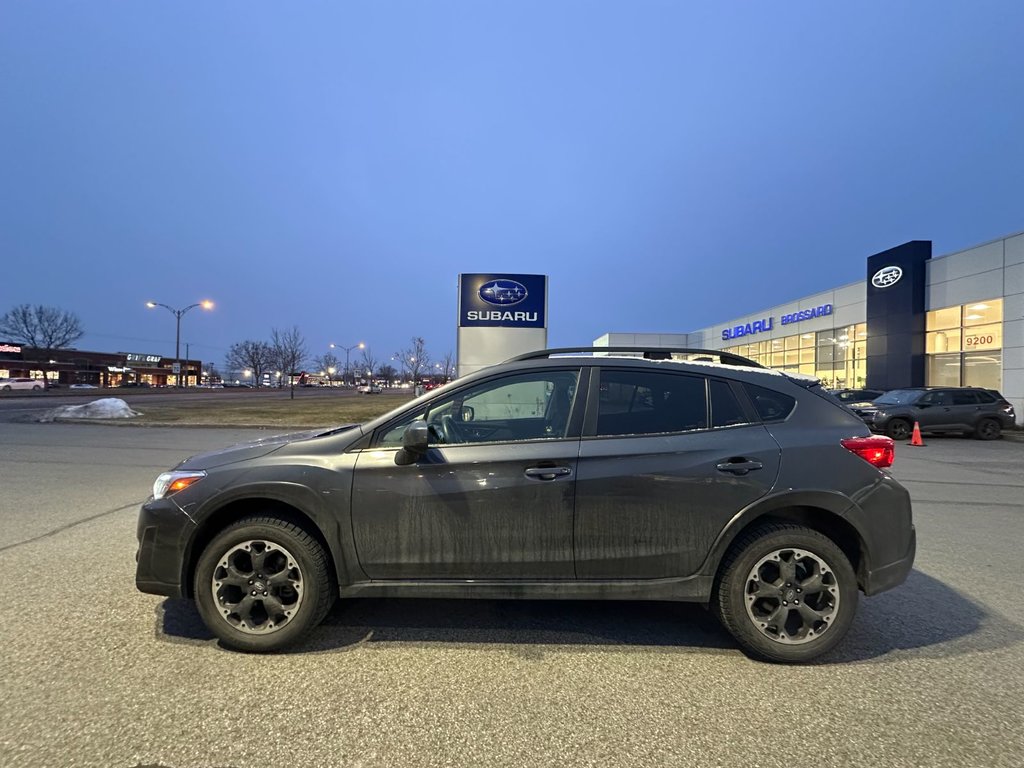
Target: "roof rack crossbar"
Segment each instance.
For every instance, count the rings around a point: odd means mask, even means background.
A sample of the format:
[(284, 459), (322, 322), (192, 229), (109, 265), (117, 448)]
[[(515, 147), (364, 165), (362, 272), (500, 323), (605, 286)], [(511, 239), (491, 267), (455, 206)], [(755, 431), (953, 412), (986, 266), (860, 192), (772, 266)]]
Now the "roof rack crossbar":
[(557, 355), (566, 354), (624, 352), (643, 354), (646, 359), (669, 359), (672, 354), (705, 355), (718, 358), (722, 364), (759, 368), (764, 368), (761, 364), (747, 358), (729, 352), (699, 348), (669, 347), (615, 346), (606, 347), (568, 347), (539, 350), (512, 357), (504, 362), (514, 362), (547, 358)]

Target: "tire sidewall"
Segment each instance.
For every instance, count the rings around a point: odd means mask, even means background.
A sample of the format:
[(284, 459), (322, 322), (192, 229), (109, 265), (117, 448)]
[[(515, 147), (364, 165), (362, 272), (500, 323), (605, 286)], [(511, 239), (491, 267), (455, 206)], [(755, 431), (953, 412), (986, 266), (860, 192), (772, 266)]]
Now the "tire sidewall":
[[(986, 418), (979, 421), (975, 431), (975, 435), (978, 439), (985, 440), (994, 440), (1000, 438), (1001, 426), (996, 419)], [(991, 433), (987, 434), (985, 430), (986, 425), (991, 425)]]
[(890, 421), (885, 430), (887, 435), (891, 438), (897, 440), (905, 439), (910, 436), (912, 430), (912, 426), (906, 419), (900, 418), (895, 418)]
[[(855, 574), (847, 558), (837, 545), (823, 535), (809, 529), (769, 533), (748, 545), (729, 565), (719, 592), (719, 601), (729, 603), (725, 612), (720, 605), (720, 617), (745, 650), (762, 659), (781, 662), (807, 662), (833, 649), (844, 637), (852, 623), (856, 612), (859, 593)], [(827, 630), (818, 637), (806, 643), (789, 645), (775, 641), (764, 635), (751, 619), (746, 610), (746, 578), (758, 561), (775, 550), (789, 548), (810, 552), (823, 560), (831, 569), (837, 580), (840, 598), (838, 614)]]
[[(289, 530), (286, 523), (274, 524), (263, 521), (243, 521), (222, 531), (205, 548), (197, 563), (193, 586), (196, 605), (205, 624), (226, 646), (243, 651), (269, 652), (283, 649), (297, 642), (323, 619), (320, 609), (328, 585), (326, 574), (319, 574), (315, 552), (310, 552), (310, 542), (302, 540)], [(294, 556), (302, 576), (302, 601), (296, 613), (284, 628), (265, 634), (246, 633), (234, 628), (223, 618), (210, 590), (213, 574), (222, 556), (233, 547), (250, 540), (264, 540), (281, 546)], [(320, 548), (314, 540), (313, 546)]]

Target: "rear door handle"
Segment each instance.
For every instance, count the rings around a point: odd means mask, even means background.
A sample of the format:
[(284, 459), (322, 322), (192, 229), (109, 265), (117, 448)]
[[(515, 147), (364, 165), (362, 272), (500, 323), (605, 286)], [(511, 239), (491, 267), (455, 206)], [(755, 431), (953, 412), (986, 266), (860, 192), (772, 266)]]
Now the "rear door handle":
[(763, 462), (745, 458), (732, 458), (728, 460), (717, 464), (717, 470), (723, 472), (730, 473), (741, 476), (746, 474), (751, 471), (758, 470), (763, 468)]
[(570, 467), (559, 466), (561, 467), (534, 467), (528, 468), (524, 471), (524, 475), (530, 478), (549, 481), (561, 476), (566, 476), (572, 473)]

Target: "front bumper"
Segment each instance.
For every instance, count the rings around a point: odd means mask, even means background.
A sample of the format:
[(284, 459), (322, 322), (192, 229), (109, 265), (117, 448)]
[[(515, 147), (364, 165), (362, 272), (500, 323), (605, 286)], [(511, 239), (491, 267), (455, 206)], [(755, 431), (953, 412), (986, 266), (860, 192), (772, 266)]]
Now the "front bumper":
[(187, 542), (197, 526), (170, 498), (147, 501), (140, 509), (137, 527), (137, 537), (139, 544), (137, 552), (136, 587), (141, 592), (172, 597), (183, 597), (186, 593), (182, 580)]

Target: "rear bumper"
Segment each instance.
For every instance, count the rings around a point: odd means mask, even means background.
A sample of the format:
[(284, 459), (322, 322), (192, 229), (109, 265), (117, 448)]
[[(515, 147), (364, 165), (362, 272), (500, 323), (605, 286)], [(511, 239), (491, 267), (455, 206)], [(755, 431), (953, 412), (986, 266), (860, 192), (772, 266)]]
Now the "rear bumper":
[(911, 526), (909, 547), (905, 555), (896, 561), (888, 563), (880, 567), (871, 569), (864, 575), (862, 587), (865, 595), (873, 595), (893, 588), (903, 583), (911, 571), (916, 554), (916, 530)]
[(138, 549), (136, 555), (136, 587), (141, 592), (171, 597), (183, 597), (185, 593), (181, 580), (184, 570), (185, 544), (196, 526), (178, 506), (168, 499), (147, 501), (140, 509), (137, 527)]

